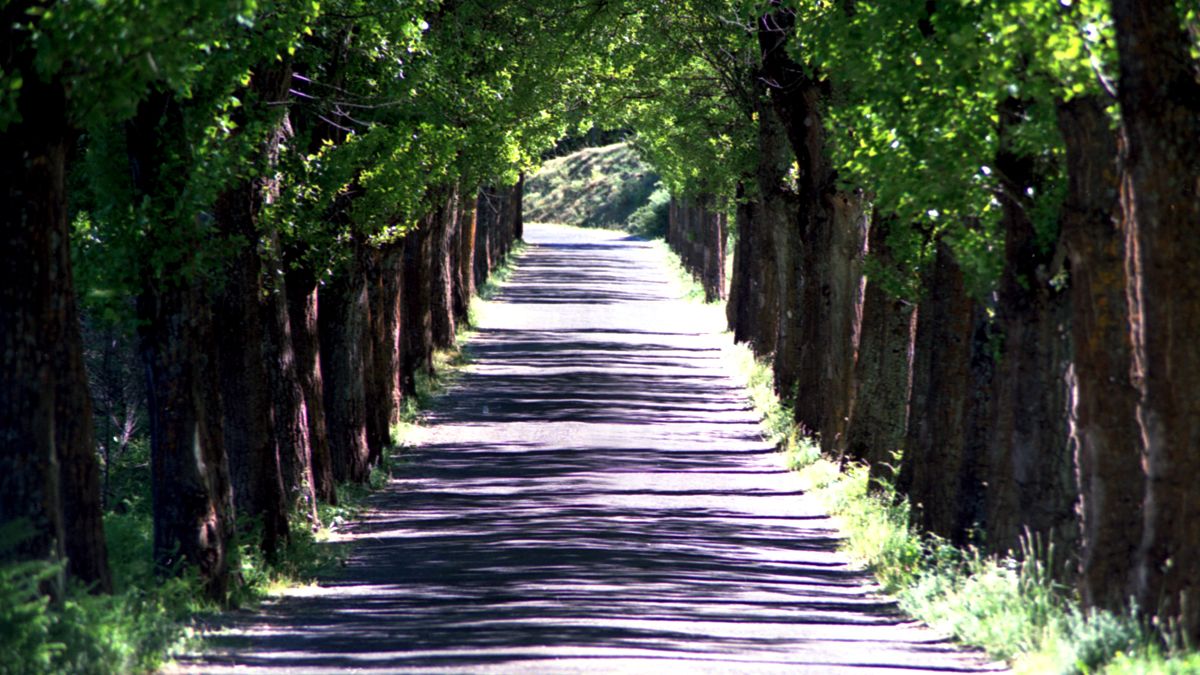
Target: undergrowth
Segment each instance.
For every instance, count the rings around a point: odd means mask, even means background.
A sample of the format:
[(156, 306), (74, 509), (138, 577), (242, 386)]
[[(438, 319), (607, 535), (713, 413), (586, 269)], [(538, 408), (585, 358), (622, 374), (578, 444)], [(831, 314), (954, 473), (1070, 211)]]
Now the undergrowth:
[(1050, 574), (1055, 551), (1028, 538), (1018, 556), (988, 556), (976, 549), (960, 549), (934, 537), (919, 535), (908, 526), (908, 506), (887, 483), (868, 490), (868, 468), (854, 464), (843, 471), (829, 459), (821, 459), (802, 469), (799, 475), (821, 502), (839, 521), (846, 536), (844, 550), (872, 570), (886, 591), (896, 596), (903, 610), (968, 645), (980, 647), (994, 657), (1008, 661), (1018, 673), (1173, 673), (1200, 672), (1200, 656), (1186, 649), (1174, 632), (1149, 625), (1133, 615), (1083, 610), (1074, 590), (1055, 581)]
[[(62, 575), (62, 563), (31, 561), (10, 563), (0, 566), (0, 673), (107, 673), (147, 672), (156, 669), (173, 650), (183, 646), (192, 635), (186, 619), (206, 609), (197, 580), (188, 576), (157, 581), (149, 564), (150, 534), (137, 515), (127, 514), (105, 518), (115, 590), (112, 595), (94, 595), (78, 584), (69, 584), (55, 603), (41, 591), (41, 584)], [(9, 550), (23, 538), (17, 523), (7, 523), (0, 531), (0, 548)], [(147, 554), (146, 562), (129, 563), (142, 550)]]

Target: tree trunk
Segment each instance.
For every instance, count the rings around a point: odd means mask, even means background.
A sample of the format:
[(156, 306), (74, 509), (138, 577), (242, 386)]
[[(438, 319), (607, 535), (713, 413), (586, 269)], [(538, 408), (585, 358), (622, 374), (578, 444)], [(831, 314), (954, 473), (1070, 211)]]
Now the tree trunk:
[[(67, 555), (67, 573), (99, 593), (112, 590), (101, 517), (101, 501), (90, 395), (84, 364), (71, 261), (65, 178), (71, 131), (67, 118), (67, 93), (61, 83), (38, 75), (35, 63), (36, 51), (24, 26), (30, 3), (10, 3), (0, 11), (4, 49), (0, 54), (0, 70), (24, 82), (11, 102), (20, 118), (0, 134), (0, 239), (5, 247), (0, 267), (0, 349), (0, 475), (0, 524), (25, 519), (29, 535), (0, 553), (0, 559), (56, 559)], [(57, 597), (63, 581), (58, 576), (45, 584), (45, 590)]]
[(228, 553), (234, 537), (234, 506), (228, 466), (223, 444), (217, 378), (212, 374), (217, 365), (211, 315), (196, 284), (180, 278), (177, 271), (174, 279), (161, 279), (145, 284), (137, 302), (141, 350), (146, 367), (152, 458), (152, 493), (154, 517), (154, 557), (160, 571), (177, 573), (185, 562), (196, 569), (209, 597), (220, 600), (226, 597), (234, 574), (229, 568)]
[(505, 232), (511, 225), (509, 202), (510, 191), (504, 188), (499, 188), (496, 193), (497, 218), (488, 232), (489, 243), (488, 250), (489, 254), (488, 267), (489, 272), (497, 267), (505, 254), (504, 243), (507, 239)]
[(93, 592), (112, 592), (112, 580), (108, 563), (107, 546), (103, 526), (99, 468), (96, 455), (97, 448), (93, 428), (93, 410), (87, 374), (84, 367), (80, 326), (70, 262), (69, 240), (64, 221), (56, 230), (62, 244), (56, 247), (55, 292), (55, 313), (63, 318), (55, 356), (55, 413), (56, 448), (60, 471), (60, 491), (63, 507), (64, 551), (68, 561), (67, 572), (71, 577), (88, 585)]
[[(847, 434), (845, 457), (853, 461), (866, 462), (873, 467), (893, 461), (892, 454), (901, 448), (904, 440), (909, 369), (909, 352), (912, 342), (911, 328), (914, 306), (907, 301), (890, 296), (878, 281), (868, 280), (863, 304), (861, 334), (857, 361), (855, 365), (856, 400)], [(889, 230), (897, 225), (892, 218), (875, 215), (870, 224), (870, 254), (879, 269), (889, 269), (894, 263), (893, 252), (887, 241)]]
[(780, 375), (795, 372), (794, 360), (798, 353), (796, 322), (800, 318), (796, 314), (798, 289), (794, 280), (796, 239), (794, 198), (787, 181), (792, 159), (778, 115), (768, 101), (765, 89), (755, 102), (758, 119), (756, 180), (760, 202), (757, 224), (753, 231), (757, 237), (754, 247), (763, 254), (757, 261), (761, 299), (756, 305), (755, 319), (762, 340), (755, 350), (760, 355), (773, 354), (777, 390), (787, 398), (793, 394), (789, 382), (795, 375)]
[[(261, 252), (264, 258), (262, 283), (266, 292), (260, 298), (261, 321), (264, 328), (263, 352), (270, 387), (273, 454), (278, 462), (285, 519), (293, 510), (304, 515), (314, 529), (319, 526), (307, 405), (293, 341), (286, 286), (285, 268), (278, 231), (271, 224), (260, 234), (268, 244)], [(282, 148), (293, 136), (289, 113), (278, 114), (270, 103), (286, 97), (293, 82), (291, 63), (280, 62), (257, 68), (252, 84), (259, 112), (274, 116), (274, 127), (264, 143), (263, 158), (266, 167), (265, 176), (253, 180), (257, 193), (255, 201), (250, 202), (256, 230), (260, 229), (259, 206), (277, 202), (281, 185), (272, 170), (278, 166)]]
[(523, 240), (523, 192), (526, 175), (523, 172), (519, 174), (518, 181), (512, 190), (511, 202), (512, 222), (512, 226), (508, 243), (504, 250), (506, 254), (514, 242)]
[(136, 115), (125, 128), (135, 196), (150, 204), (150, 212), (164, 214), (150, 231), (146, 250), (174, 250), (174, 256), (160, 270), (147, 264), (142, 270), (137, 305), (140, 349), (147, 373), (148, 415), (150, 423), (155, 562), (163, 572), (179, 573), (185, 563), (196, 569), (209, 597), (220, 600), (226, 596), (233, 578), (227, 556), (234, 537), (234, 509), (227, 456), (224, 447), (217, 373), (219, 368), (209, 290), (203, 286), (203, 277), (189, 270), (205, 236), (190, 219), (177, 219), (165, 205), (183, 189), (178, 165), (186, 160), (183, 110), (173, 94), (156, 90), (138, 106)]
[(724, 211), (718, 209), (715, 198), (704, 231), (706, 237), (705, 246), (704, 272), (706, 295), (706, 301), (715, 302), (726, 298), (726, 277), (725, 273), (726, 261), (727, 217)]
[[(58, 325), (56, 330), (34, 335), (55, 347), (52, 355), (55, 409), (54, 418), (56, 457), (59, 466), (63, 524), (63, 547), (67, 560), (67, 575), (90, 586), (93, 592), (111, 593), (112, 584), (103, 525), (99, 469), (97, 462), (92, 403), (83, 357), (83, 349), (70, 254), (70, 236), (66, 218), (65, 145), (42, 155), (38, 148), (30, 153), (31, 165), (40, 164), (36, 158), (48, 160), (45, 165), (30, 168), (29, 181), (51, 179), (53, 194), (34, 198), (46, 200), (41, 206), (47, 210), (25, 222), (29, 228), (44, 228), (50, 232), (53, 259), (50, 271), (53, 296), (51, 310)], [(57, 199), (57, 207), (45, 203)], [(39, 110), (36, 115), (46, 115), (46, 110)]]
[[(65, 95), (61, 88), (29, 76), (17, 102), (24, 120), (8, 129), (0, 138), (0, 234), (3, 245), (0, 266), (0, 372), (4, 373), (0, 389), (0, 523), (9, 524), (23, 519), (28, 526), (27, 536), (0, 551), (0, 560), (61, 559), (65, 537), (56, 428), (61, 407), (57, 405), (56, 367), (63, 354), (58, 343), (66, 327), (68, 306), (62, 301), (73, 293), (70, 277), (58, 274), (68, 246), (65, 181), (66, 140)], [(57, 596), (62, 587), (61, 578), (50, 581), (46, 590)], [(0, 15), (10, 20), (3, 28), (6, 32), (16, 18), (1, 10)], [(12, 64), (8, 55), (2, 54), (6, 71)], [(25, 72), (32, 74), (32, 64), (25, 63)]]
[(1126, 610), (1133, 593), (1133, 569), (1142, 529), (1142, 503), (1145, 479), (1141, 463), (1141, 437), (1136, 420), (1138, 394), (1131, 380), (1132, 348), (1126, 293), (1124, 229), (1119, 193), (1121, 170), (1117, 136), (1111, 129), (1105, 103), (1097, 97), (1079, 97), (1058, 106), (1059, 127), (1066, 142), (1068, 190), (1061, 217), (1063, 238), (1069, 257), (1073, 312), (1072, 323), (1075, 389), (1071, 434), (1076, 447), (1082, 510), (1082, 549), (1080, 589), (1086, 605), (1117, 611)]
[(296, 364), (300, 385), (303, 391), (312, 461), (313, 485), (317, 498), (326, 503), (336, 505), (338, 501), (330, 451), (323, 395), (324, 385), (319, 356), (319, 299), (316, 279), (310, 270), (304, 267), (299, 255), (293, 250), (285, 250), (284, 285), (288, 306), (288, 315)]
[(669, 208), (668, 229), (668, 247), (678, 255), (683, 266), (701, 285), (705, 293), (706, 302), (713, 302), (724, 296), (724, 255), (725, 215), (714, 208), (716, 200), (712, 195), (702, 195), (693, 199), (684, 197), (672, 198)]
[(827, 349), (831, 343), (832, 315), (831, 261), (833, 241), (832, 199), (834, 192), (832, 168), (826, 156), (824, 129), (820, 109), (828, 84), (809, 76), (808, 71), (789, 57), (787, 49), (796, 19), (794, 10), (779, 10), (759, 20), (758, 40), (762, 53), (762, 76), (771, 83), (771, 101), (796, 160), (797, 223), (792, 223), (777, 237), (776, 250), (780, 257), (781, 303), (780, 338), (776, 346), (776, 385), (786, 394), (795, 389), (795, 420), (806, 433), (819, 433), (829, 425), (821, 383), (827, 381)]
[(1145, 496), (1143, 533), (1136, 573), (1138, 604), (1147, 609), (1159, 608), (1164, 618), (1177, 618), (1191, 641), (1200, 640), (1200, 599), (1195, 597), (1194, 584), (1200, 576), (1200, 494), (1192, 483), (1200, 471), (1200, 352), (1194, 344), (1200, 332), (1200, 279), (1194, 269), (1200, 250), (1196, 227), (1200, 220), (1200, 83), (1196, 79), (1197, 65), (1176, 4), (1170, 0), (1112, 0), (1112, 11), (1120, 60), (1119, 102), (1127, 136), (1131, 216), (1127, 254), (1133, 267), (1131, 319), (1136, 331), (1135, 360), (1141, 375), (1141, 402), (1137, 415), (1145, 445), (1148, 477)]
[[(1068, 338), (1069, 304), (1065, 292), (1040, 287), (1016, 302), (1002, 291), (999, 306), (1003, 335), (995, 388), (995, 423), (992, 452), (989, 463), (993, 478), (989, 481), (988, 542), (994, 552), (1016, 551), (1023, 536), (1029, 533), (1054, 544), (1058, 552), (1073, 552), (1078, 539), (1078, 524), (1075, 512), (1078, 491), (1075, 480), (1074, 457), (1068, 435), (1069, 402), (1066, 378), (1070, 355)], [(1067, 571), (1068, 560), (1064, 556), (1055, 561), (1059, 572)]]
[(338, 481), (366, 482), (369, 476), (371, 451), (364, 372), (369, 362), (367, 342), (370, 317), (366, 290), (357, 254), (319, 290), (320, 312), (318, 317), (321, 372), (324, 382), (324, 405), (334, 479)]
[(431, 306), (432, 271), (431, 258), (431, 220), (437, 217), (435, 213), (426, 216), (417, 229), (407, 234), (403, 240), (402, 317), (402, 351), (401, 371), (404, 392), (411, 393), (416, 392), (415, 377), (418, 372), (432, 373), (433, 369), (433, 322)]
[[(996, 160), (997, 173), (1004, 178), (1004, 189), (1000, 197), (1005, 231), (1005, 266), (999, 289), (997, 312), (1002, 334), (999, 362), (995, 382), (995, 423), (989, 467), (988, 545), (996, 553), (1018, 549), (1021, 537), (1029, 532), (1045, 542), (1053, 542), (1059, 552), (1073, 551), (1077, 538), (1075, 469), (1067, 428), (1068, 411), (1067, 370), (1069, 363), (1068, 321), (1070, 311), (1067, 294), (1049, 283), (1054, 271), (1055, 246), (1042, 247), (1029, 214), (1033, 205), (1027, 196), (1041, 190), (1033, 159), (1014, 149), (1009, 139), (1013, 128), (1024, 120), (1025, 102), (1010, 98), (1001, 103), (999, 129), (1000, 147)], [(1066, 561), (1065, 555), (1055, 562), (1062, 566)]]
[(307, 405), (294, 346), (283, 273), (272, 273), (271, 288), (262, 305), (263, 322), (267, 329), (264, 346), (265, 360), (268, 365), (273, 406), (273, 441), (275, 452), (279, 459), (285, 504), (289, 510), (294, 509), (305, 516), (314, 528), (320, 526), (317, 506)]
[(459, 206), (457, 186), (451, 185), (444, 191), (434, 215), (428, 222), (433, 226), (428, 235), (432, 254), (429, 267), (431, 273), (430, 282), (433, 347), (443, 349), (451, 349), (455, 344), (456, 326), (454, 308), (454, 288), (455, 266), (453, 262), (453, 245), (458, 227)]
[[(262, 320), (265, 327), (264, 356), (270, 378), (271, 396), (273, 403), (273, 438), (274, 452), (279, 461), (285, 507), (303, 514), (313, 529), (320, 528), (308, 406), (294, 341), (285, 270), (287, 266), (282, 249), (278, 230), (271, 225), (264, 234), (269, 245), (265, 249), (265, 284), (267, 292), (261, 303)], [(277, 167), (283, 144), (293, 136), (289, 119), (286, 113), (278, 122), (266, 145), (265, 152), (268, 167)], [(259, 180), (265, 204), (277, 202), (280, 186), (277, 178)], [(291, 67), (284, 71), (288, 76), (274, 83), (276, 96), (284, 96), (291, 81)]]
[(962, 464), (959, 478), (958, 523), (952, 543), (960, 546), (977, 545), (986, 542), (988, 481), (992, 471), (989, 462), (995, 422), (995, 354), (998, 342), (999, 330), (993, 317), (995, 307), (975, 301), (972, 312), (969, 375), (970, 382), (963, 415), (965, 431), (962, 452)]
[(493, 250), (495, 257), (492, 263), (494, 267), (500, 264), (511, 249), (513, 244), (521, 234), (523, 229), (522, 207), (523, 183), (523, 175), (516, 185), (504, 188), (502, 192), (504, 196), (501, 226), (497, 231), (497, 244)]
[(730, 280), (729, 295), (726, 306), (727, 325), (733, 334), (735, 343), (749, 344), (753, 350), (758, 337), (758, 331), (753, 319), (752, 311), (758, 294), (755, 260), (761, 255), (755, 249), (754, 233), (757, 204), (746, 193), (746, 180), (740, 180), (737, 184), (735, 222), (736, 236), (733, 253), (733, 267)]
[(493, 233), (498, 224), (500, 216), (500, 198), (497, 191), (489, 187), (483, 187), (479, 191), (476, 203), (476, 230), (474, 272), (475, 281), (477, 285), (486, 283), (490, 276), (493, 258), (492, 249), (494, 237)]
[(368, 441), (370, 450), (369, 465), (379, 465), (387, 446), (391, 444), (390, 425), (393, 417), (395, 370), (396, 366), (395, 323), (396, 319), (394, 286), (399, 280), (388, 279), (388, 270), (385, 261), (391, 248), (395, 248), (399, 244), (389, 244), (384, 247), (364, 247), (362, 254), (363, 281), (368, 291), (369, 318), (366, 344), (367, 352), (366, 368), (363, 373), (366, 390), (365, 400), (368, 416)]
[(386, 335), (388, 391), (392, 401), (389, 426), (400, 422), (406, 396), (411, 393), (404, 390), (403, 365), (403, 297), (404, 241), (400, 240), (385, 247), (382, 262), (384, 273), (384, 297), (380, 300), (379, 309), (384, 315)]
[(828, 340), (825, 344), (825, 365), (816, 386), (821, 390), (826, 406), (822, 418), (826, 421), (820, 435), (822, 451), (829, 456), (838, 456), (844, 451), (854, 398), (854, 369), (861, 327), (862, 307), (863, 258), (865, 251), (868, 220), (862, 193), (851, 194), (840, 192), (831, 196), (829, 205), (832, 216), (831, 238), (827, 262), (828, 276), (825, 281), (829, 323), (826, 329)]
[(910, 498), (912, 523), (917, 528), (950, 539), (958, 538), (958, 492), (964, 434), (963, 413), (969, 385), (972, 303), (967, 293), (962, 272), (945, 241), (937, 241), (934, 261), (923, 285), (927, 296), (918, 309), (908, 427), (897, 489)]
[(460, 226), (457, 237), (457, 253), (456, 260), (457, 266), (455, 282), (454, 313), (460, 324), (469, 322), (469, 311), (471, 301), (476, 292), (474, 268), (475, 263), (476, 221), (476, 200), (464, 199), (460, 197)]
[(224, 448), (227, 454), (238, 517), (254, 520), (253, 525), (262, 527), (260, 546), (269, 559), (274, 557), (281, 541), (289, 535), (279, 457), (274, 440), (272, 390), (264, 349), (267, 337), (262, 320), (262, 263), (257, 248), (256, 219), (262, 197), (252, 181), (245, 181), (221, 194), (214, 209), (214, 219), (231, 252), (227, 253), (223, 281), (213, 310), (218, 359), (215, 374), (219, 381)]

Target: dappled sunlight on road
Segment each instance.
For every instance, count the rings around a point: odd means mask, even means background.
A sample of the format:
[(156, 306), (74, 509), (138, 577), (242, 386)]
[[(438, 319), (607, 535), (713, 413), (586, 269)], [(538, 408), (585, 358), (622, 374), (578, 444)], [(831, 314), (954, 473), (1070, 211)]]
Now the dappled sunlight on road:
[(526, 233), (533, 244), (469, 347), (474, 363), (436, 405), (418, 446), (405, 456), (392, 483), (350, 535), (357, 543), (349, 565), (318, 588), (301, 589), (238, 621), (200, 668), (206, 672), (234, 671), (477, 672), (976, 672), (989, 669), (981, 657), (960, 652), (932, 632), (909, 622), (836, 548), (839, 534), (803, 493), (760, 436), (755, 417), (720, 356), (722, 335), (693, 318), (669, 281), (654, 248), (618, 235), (535, 226)]

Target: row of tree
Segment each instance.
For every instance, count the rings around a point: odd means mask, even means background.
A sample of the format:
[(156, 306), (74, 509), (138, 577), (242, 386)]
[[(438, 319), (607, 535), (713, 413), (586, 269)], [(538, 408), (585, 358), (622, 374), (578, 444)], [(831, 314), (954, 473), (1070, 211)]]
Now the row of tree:
[[(700, 0), (681, 4), (658, 24), (679, 52), (668, 88), (632, 111), (645, 155), (659, 167), (675, 195), (725, 203), (738, 233), (727, 316), (736, 338), (773, 359), (777, 388), (794, 404), (797, 423), (830, 455), (871, 464), (874, 476), (887, 474), (901, 450), (894, 482), (910, 502), (913, 525), (951, 541), (999, 552), (1018, 550), (1026, 536), (1056, 545), (1061, 578), (1077, 580), (1085, 605), (1120, 610), (1135, 605), (1200, 637), (1200, 604), (1190, 594), (1200, 574), (1200, 499), (1190, 484), (1200, 466), (1200, 355), (1191, 342), (1200, 327), (1200, 286), (1189, 268), (1200, 250), (1200, 20), (1195, 6), (1170, 0), (1030, 2), (771, 3), (766, 7)], [(682, 250), (705, 235), (694, 229), (675, 238)], [(690, 100), (686, 115), (673, 99)]]
[(235, 540), (255, 532), (267, 557), (274, 556), (294, 521), (315, 521), (317, 500), (335, 502), (338, 481), (363, 482), (382, 457), (403, 399), (413, 394), (418, 373), (431, 371), (433, 349), (452, 346), (472, 293), (521, 234), (520, 175), (568, 129), (597, 60), (591, 54), (607, 23), (604, 7), (585, 4), (561, 12), (509, 2), (486, 11), (466, 2), (274, 1), (218, 0), (84, 3), (16, 0), (0, 9), (0, 371), (0, 523), (22, 523), (20, 536), (1, 545), (3, 559), (66, 559), (66, 575), (103, 592), (111, 587), (103, 530), (92, 403), (81, 345), (81, 325), (135, 341), (145, 378), (156, 563), (165, 571), (194, 568), (213, 598), (223, 598), (237, 577), (229, 559)]
[(704, 290), (706, 301), (712, 302), (726, 297), (726, 264), (727, 214), (707, 202), (712, 198), (706, 195), (699, 200), (684, 198), (670, 200), (668, 204), (667, 224), (665, 238), (668, 245), (679, 257), (684, 268), (693, 274)]
[(25, 522), (30, 532), (5, 557), (67, 557), (71, 576), (106, 587), (92, 420), (80, 345), (80, 315), (136, 335), (149, 407), (157, 558), (164, 568), (192, 564), (218, 596), (230, 582), (226, 555), (237, 515), (258, 521), (268, 553), (285, 535), (288, 508), (334, 497), (334, 479), (362, 480), (382, 451), (396, 403), (462, 319), (468, 292), (519, 232), (519, 190), (479, 186), (510, 185), (571, 127), (635, 128), (637, 146), (678, 199), (673, 237), (699, 268), (721, 272), (718, 212), (728, 213), (737, 238), (728, 312), (735, 336), (773, 359), (777, 385), (827, 452), (882, 468), (902, 449), (897, 482), (912, 502), (914, 525), (950, 539), (1006, 552), (1027, 532), (1053, 540), (1080, 562), (1058, 571), (1078, 579), (1088, 605), (1121, 608), (1132, 599), (1200, 636), (1200, 604), (1185, 598), (1200, 569), (1200, 502), (1187, 486), (1200, 461), (1200, 354), (1188, 342), (1200, 327), (1200, 281), (1186, 269), (1200, 247), (1200, 107), (1196, 7), (1171, 0), (838, 3), (586, 0), (551, 7), (530, 3), (208, 0), (87, 3), (17, 0), (0, 7), (0, 233), (0, 522)]

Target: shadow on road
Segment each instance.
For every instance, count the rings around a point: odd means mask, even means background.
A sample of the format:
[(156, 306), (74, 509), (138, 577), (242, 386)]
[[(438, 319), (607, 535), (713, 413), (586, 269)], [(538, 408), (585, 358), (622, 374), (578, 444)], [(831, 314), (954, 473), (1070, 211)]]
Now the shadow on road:
[[(319, 588), (292, 595), (235, 621), (239, 631), (214, 638), (202, 669), (232, 666), (296, 671), (589, 672), (635, 671), (782, 672), (875, 669), (899, 672), (976, 672), (985, 668), (930, 632), (912, 627), (891, 602), (876, 595), (867, 576), (836, 553), (839, 536), (829, 519), (803, 505), (793, 477), (775, 466), (740, 390), (723, 371), (716, 336), (664, 318), (654, 304), (674, 302), (659, 270), (629, 259), (641, 242), (546, 242), (532, 249), (500, 298), (504, 310), (545, 312), (482, 327), (470, 349), (475, 364), (435, 406), (430, 440), (406, 454), (389, 489), (375, 498), (374, 511), (354, 528), (355, 551), (348, 565)], [(635, 322), (616, 320), (625, 304), (646, 315)]]

